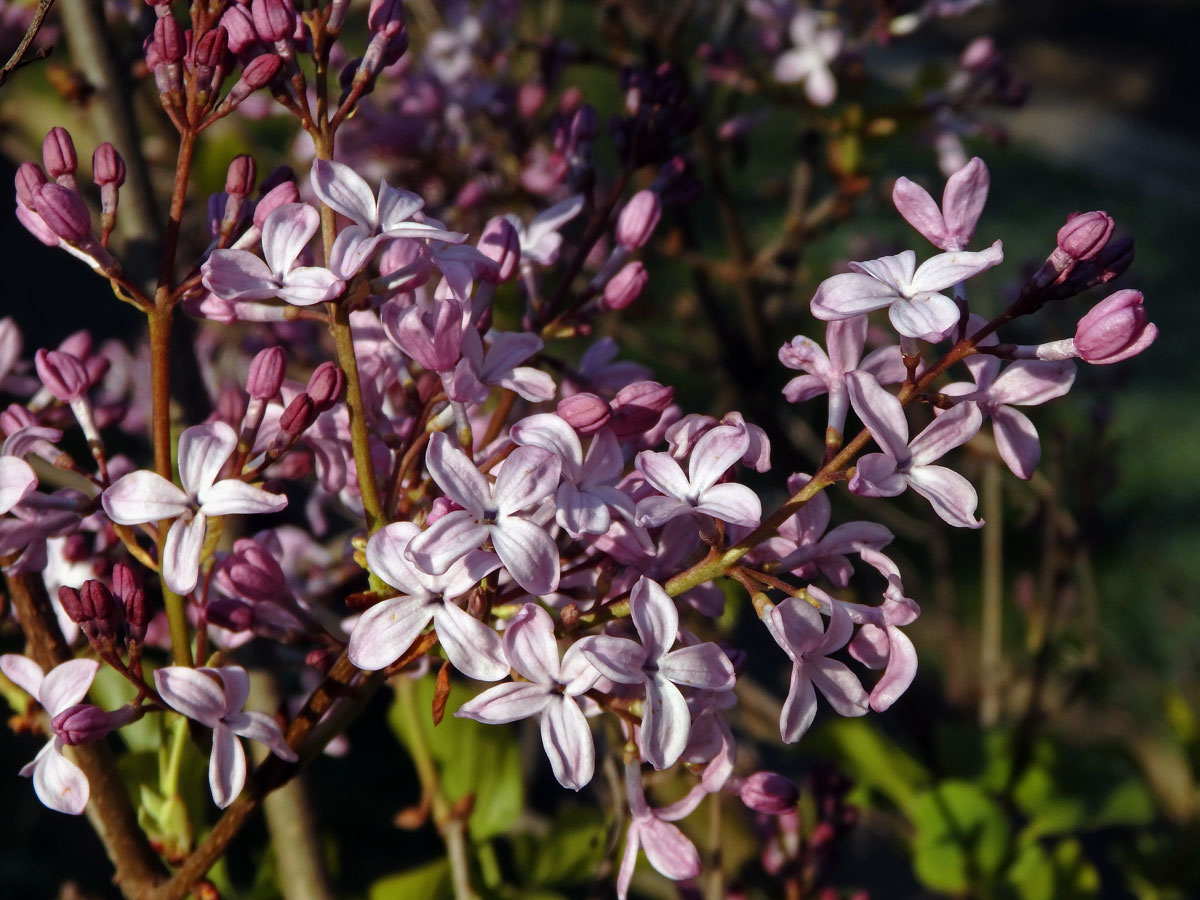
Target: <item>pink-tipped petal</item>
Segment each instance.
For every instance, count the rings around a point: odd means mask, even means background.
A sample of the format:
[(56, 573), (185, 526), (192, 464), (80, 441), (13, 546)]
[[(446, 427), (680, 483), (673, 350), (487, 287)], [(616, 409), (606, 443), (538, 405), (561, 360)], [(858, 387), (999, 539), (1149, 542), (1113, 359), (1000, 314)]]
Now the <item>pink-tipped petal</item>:
[(649, 451), (642, 451), (636, 457), (635, 466), (652, 486), (662, 494), (681, 499), (687, 497), (692, 490), (689, 480), (678, 463), (668, 453)]
[(904, 176), (896, 180), (893, 190), (892, 199), (895, 206), (905, 220), (930, 242), (941, 249), (946, 249), (946, 224), (936, 203), (926, 190)]
[(947, 180), (942, 201), (942, 211), (946, 227), (946, 233), (953, 246), (946, 245), (943, 249), (964, 249), (971, 240), (987, 199), (990, 185), (990, 174), (981, 158), (974, 157)]

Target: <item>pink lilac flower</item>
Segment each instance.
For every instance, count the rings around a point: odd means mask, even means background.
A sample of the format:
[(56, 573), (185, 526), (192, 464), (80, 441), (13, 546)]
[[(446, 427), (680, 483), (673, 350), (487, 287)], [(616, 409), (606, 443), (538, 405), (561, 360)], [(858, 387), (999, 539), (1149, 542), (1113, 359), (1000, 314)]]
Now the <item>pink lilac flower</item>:
[(975, 157), (947, 179), (940, 208), (926, 190), (905, 177), (899, 178), (894, 185), (892, 197), (896, 208), (909, 223), (935, 246), (944, 251), (963, 251), (970, 242), (987, 198), (990, 182), (989, 170), (980, 158)]
[(577, 791), (590, 782), (594, 774), (595, 748), (587, 720), (576, 699), (590, 689), (600, 677), (600, 673), (588, 662), (577, 644), (570, 646), (560, 660), (551, 617), (544, 609), (528, 602), (513, 619), (504, 633), (503, 644), (505, 654), (512, 667), (525, 681), (502, 684), (491, 688), (464, 704), (454, 715), (489, 724), (502, 724), (533, 716), (538, 716), (544, 748), (556, 778), (563, 786)]
[(133, 525), (174, 518), (161, 551), (160, 562), (164, 579), (169, 589), (185, 595), (194, 589), (198, 580), (200, 558), (209, 516), (278, 512), (287, 506), (287, 498), (250, 485), (235, 478), (217, 480), (220, 471), (237, 446), (237, 435), (230, 426), (221, 421), (186, 428), (179, 437), (178, 464), (182, 489), (154, 472), (141, 470), (125, 475), (103, 493), (102, 504), (110, 519), (118, 524)]
[(745, 429), (727, 425), (712, 428), (697, 441), (690, 456), (686, 476), (677, 461), (665, 452), (644, 451), (638, 454), (634, 464), (649, 484), (663, 495), (648, 497), (638, 502), (635, 516), (637, 525), (654, 528), (679, 515), (701, 514), (735, 524), (752, 527), (758, 524), (761, 514), (761, 504), (756, 494), (744, 485), (717, 482), (748, 450), (750, 440)]
[(823, 321), (843, 319), (886, 308), (893, 326), (901, 336), (938, 341), (959, 321), (959, 309), (954, 300), (941, 291), (1001, 262), (1003, 258), (1001, 241), (997, 241), (982, 252), (958, 251), (936, 255), (917, 267), (915, 253), (910, 251), (866, 262), (850, 262), (851, 272), (832, 276), (821, 283), (811, 303), (812, 314)]
[(677, 684), (712, 691), (732, 690), (735, 679), (734, 669), (728, 658), (716, 644), (707, 642), (671, 650), (678, 637), (678, 613), (673, 601), (660, 585), (642, 576), (630, 594), (630, 613), (642, 643), (608, 634), (585, 637), (577, 645), (588, 660), (608, 678), (620, 684), (643, 685), (646, 694), (641, 729), (641, 744), (646, 761), (659, 770), (674, 764), (687, 745), (691, 729), (691, 716), (684, 696)]
[(262, 743), (283, 760), (293, 762), (299, 758), (285, 740), (275, 720), (264, 712), (241, 711), (249, 695), (250, 683), (246, 670), (236, 666), (190, 668), (171, 666), (155, 670), (154, 679), (160, 696), (172, 709), (213, 730), (212, 747), (209, 764), (209, 781), (214, 801), (221, 808), (227, 808), (243, 789), (247, 772), (245, 753), (236, 736), (243, 736)]
[(804, 82), (806, 96), (815, 106), (827, 106), (835, 99), (837, 86), (829, 64), (839, 53), (843, 39), (842, 33), (836, 27), (823, 27), (821, 13), (808, 9), (800, 9), (794, 14), (789, 25), (789, 33), (793, 46), (778, 57), (774, 67), (774, 78), (781, 83)]
[(702, 870), (699, 855), (693, 843), (671, 822), (689, 815), (703, 798), (704, 792), (692, 792), (680, 802), (669, 807), (657, 809), (651, 808), (646, 801), (639, 762), (635, 760), (625, 765), (627, 797), (631, 819), (626, 833), (624, 850), (616, 884), (618, 900), (626, 900), (634, 871), (639, 849), (643, 852), (653, 868), (667, 878), (678, 881), (698, 876)]
[(410, 542), (421, 530), (413, 522), (392, 523), (374, 534), (367, 543), (366, 556), (370, 570), (403, 594), (372, 606), (356, 622), (349, 643), (349, 659), (358, 667), (372, 671), (384, 668), (399, 658), (432, 620), (448, 659), (457, 669), (472, 678), (485, 681), (496, 681), (508, 675), (509, 666), (502, 652), (500, 637), (494, 630), (453, 603), (451, 599), (467, 593), (485, 576), (499, 567), (501, 561), (493, 554), (475, 549), (451, 565), (445, 573), (437, 576), (424, 573), (411, 564), (405, 555)]
[(958, 527), (979, 528), (983, 523), (974, 516), (978, 498), (974, 488), (966, 478), (951, 469), (932, 464), (950, 450), (964, 443), (977, 433), (982, 423), (982, 415), (976, 403), (964, 401), (938, 417), (909, 443), (908, 423), (900, 401), (881, 387), (868, 373), (852, 373), (848, 377), (851, 404), (883, 451), (862, 456), (849, 485), (850, 491), (864, 496), (883, 497), (897, 496), (909, 487), (930, 501), (936, 513), (945, 521)]
[(584, 533), (601, 534), (607, 531), (611, 523), (610, 508), (631, 522), (634, 515), (634, 504), (630, 497), (613, 485), (621, 476), (625, 463), (617, 440), (610, 429), (603, 428), (594, 435), (585, 457), (579, 437), (575, 430), (557, 415), (546, 413), (527, 417), (514, 424), (510, 430), (510, 436), (518, 445), (539, 447), (556, 455), (562, 463), (562, 479), (556, 493), (556, 521), (575, 538)]
[(791, 597), (763, 613), (762, 619), (772, 637), (793, 661), (789, 692), (782, 711), (780, 726), (782, 740), (789, 743), (797, 741), (812, 724), (816, 713), (816, 687), (839, 715), (850, 717), (865, 715), (868, 708), (868, 696), (857, 678), (844, 663), (828, 658), (849, 642), (853, 625), (847, 612), (838, 604), (832, 604), (828, 627), (823, 626), (821, 613), (804, 599)]
[(766, 432), (761, 427), (746, 422), (740, 412), (731, 411), (720, 420), (700, 414), (689, 414), (670, 426), (665, 432), (672, 457), (681, 459), (689, 455), (695, 442), (704, 434), (718, 425), (727, 425), (743, 430), (749, 439), (749, 445), (740, 462), (758, 472), (764, 473), (770, 470), (770, 442)]
[(426, 453), (426, 464), (431, 476), (448, 498), (461, 507), (440, 517), (432, 526), (409, 542), (407, 555), (420, 569), (437, 576), (446, 572), (457, 561), (489, 540), (512, 578), (530, 594), (550, 593), (557, 588), (559, 577), (558, 549), (548, 532), (521, 513), (531, 512), (557, 489), (562, 465), (557, 457), (537, 447), (519, 447), (503, 463), (493, 486), (471, 460), (445, 433), (433, 434)]
[(825, 393), (829, 394), (827, 427), (841, 434), (849, 407), (845, 379), (847, 373), (857, 370), (869, 372), (882, 384), (897, 383), (904, 380), (906, 373), (899, 347), (894, 345), (877, 349), (863, 358), (863, 351), (867, 336), (868, 319), (865, 315), (831, 321), (826, 329), (827, 354), (815, 341), (801, 335), (781, 347), (777, 356), (784, 366), (807, 373), (790, 380), (783, 389), (784, 396), (790, 403), (800, 403)]
[(888, 585), (884, 592), (884, 603), (878, 607), (864, 608), (861, 627), (848, 647), (851, 656), (871, 669), (885, 668), (884, 675), (873, 688), (870, 695), (870, 707), (877, 712), (886, 711), (908, 688), (915, 677), (918, 663), (916, 651), (911, 641), (899, 628), (917, 619), (920, 611), (916, 603), (904, 595), (899, 569), (893, 561), (882, 553), (863, 547), (860, 557), (887, 578)]
[(537, 335), (526, 332), (496, 332), (491, 335), (491, 343), (485, 352), (479, 333), (474, 327), (465, 327), (461, 346), (462, 357), (447, 385), (447, 393), (453, 401), (465, 403), (484, 403), (488, 396), (488, 385), (500, 386), (514, 391), (525, 399), (535, 402), (550, 400), (555, 395), (555, 383), (550, 375), (533, 367), (517, 365), (542, 349), (543, 342)]
[(535, 263), (541, 266), (552, 266), (557, 261), (563, 240), (559, 230), (583, 209), (585, 197), (580, 193), (552, 206), (537, 215), (525, 226), (517, 215), (509, 213), (505, 217), (516, 230), (520, 244), (521, 264)]
[[(0, 672), (40, 702), (52, 720), (81, 702), (86, 695), (99, 668), (99, 661), (84, 659), (70, 660), (45, 673), (32, 659), (14, 654), (0, 655)], [(89, 784), (82, 770), (63, 755), (62, 751), (67, 742), (56, 729), (53, 736), (32, 761), (19, 771), (21, 776), (32, 776), (36, 795), (45, 806), (60, 812), (75, 815), (82, 813), (89, 799)]]
[(333, 299), (345, 289), (345, 283), (330, 270), (322, 267), (298, 266), (297, 261), (320, 225), (319, 212), (306, 204), (290, 203), (279, 206), (266, 217), (262, 232), (263, 259), (246, 250), (214, 250), (202, 268), (204, 286), (223, 301), (255, 301), (278, 297), (294, 305), (306, 306)]

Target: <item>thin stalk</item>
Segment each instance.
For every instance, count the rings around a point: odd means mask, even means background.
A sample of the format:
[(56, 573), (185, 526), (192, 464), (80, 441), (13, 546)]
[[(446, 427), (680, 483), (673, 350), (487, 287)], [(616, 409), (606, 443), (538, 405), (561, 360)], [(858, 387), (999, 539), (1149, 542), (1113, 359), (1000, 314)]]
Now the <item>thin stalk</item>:
[(983, 553), (981, 594), (980, 669), (981, 676), (979, 710), (980, 724), (986, 728), (994, 727), (999, 720), (1000, 706), (1000, 682), (1002, 655), (1003, 536), (1003, 515), (1001, 472), (997, 461), (989, 458), (984, 466), (982, 482), (982, 507), (986, 524), (982, 531)]

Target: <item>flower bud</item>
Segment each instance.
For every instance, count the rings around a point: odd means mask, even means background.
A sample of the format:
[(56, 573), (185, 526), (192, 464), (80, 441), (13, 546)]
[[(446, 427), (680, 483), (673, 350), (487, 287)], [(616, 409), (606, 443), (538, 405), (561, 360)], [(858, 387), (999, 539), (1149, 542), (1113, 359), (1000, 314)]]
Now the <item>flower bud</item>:
[(271, 83), (278, 73), (283, 61), (278, 55), (264, 54), (257, 57), (243, 68), (242, 76), (228, 93), (220, 108), (233, 108), (239, 105), (253, 93)]
[(196, 86), (201, 93), (216, 88), (225, 75), (229, 56), (228, 45), (228, 31), (219, 25), (214, 29), (208, 30), (195, 47), (193, 58)]
[(31, 209), (35, 206), (37, 193), (42, 186), (48, 183), (48, 179), (40, 167), (31, 162), (23, 162), (18, 168), (14, 179), (18, 201), (25, 206)]
[(623, 438), (641, 434), (650, 430), (659, 422), (661, 415), (673, 402), (674, 393), (672, 388), (653, 381), (641, 381), (630, 384), (618, 391), (611, 405), (613, 412), (612, 426), (617, 438)]
[(256, 178), (256, 164), (254, 158), (247, 154), (239, 154), (233, 158), (228, 168), (224, 191), (233, 196), (246, 198), (252, 192)]
[(312, 398), (307, 394), (300, 394), (293, 398), (282, 414), (279, 421), (279, 427), (289, 438), (296, 439), (315, 422), (317, 415)]
[(636, 260), (626, 264), (617, 274), (613, 276), (605, 286), (603, 294), (603, 302), (606, 309), (613, 310), (620, 310), (632, 304), (641, 293), (648, 279), (648, 276), (642, 263)]
[(151, 616), (147, 605), (144, 588), (139, 577), (132, 567), (124, 563), (116, 563), (113, 569), (112, 576), (113, 592), (116, 598), (123, 604), (129, 639), (140, 642), (144, 639)]
[(80, 243), (88, 240), (91, 236), (91, 225), (89, 212), (81, 198), (73, 191), (55, 183), (47, 183), (38, 189), (34, 209), (52, 231), (61, 239), (70, 243)]
[(1125, 273), (1132, 264), (1134, 257), (1134, 240), (1129, 237), (1123, 237), (1116, 240), (1111, 241), (1097, 254), (1094, 260), (1099, 269), (1099, 277), (1095, 283), (1106, 283)]
[(25, 406), (12, 402), (0, 415), (0, 428), (6, 436), (10, 436), (19, 429), (38, 425), (37, 419)]
[(265, 548), (253, 539), (240, 539), (235, 542), (233, 552), (227, 559), (218, 574), (219, 586), (227, 592), (252, 601), (273, 601), (288, 593), (286, 578), (278, 562)]
[(70, 620), (80, 625), (90, 621), (92, 617), (90, 609), (84, 607), (79, 591), (74, 588), (65, 585), (59, 587), (58, 594), (60, 604)]
[(1073, 214), (1059, 230), (1056, 239), (1058, 248), (1071, 258), (1080, 261), (1090, 259), (1100, 252), (1107, 243), (1112, 233), (1114, 225), (1113, 219), (1101, 210), (1078, 214)]
[(109, 714), (104, 710), (92, 704), (82, 703), (69, 707), (52, 718), (51, 724), (54, 734), (69, 746), (84, 744), (101, 740), (111, 731), (112, 725)]
[(612, 411), (607, 402), (600, 397), (591, 393), (582, 392), (565, 397), (558, 403), (557, 414), (580, 434), (587, 435), (593, 434), (607, 425), (612, 418)]
[(266, 181), (260, 188), (262, 194), (255, 208), (253, 216), (253, 224), (261, 228), (269, 214), (282, 205), (289, 203), (299, 202), (300, 197), (298, 189), (294, 180), (284, 180), (268, 190), (266, 188)]
[(225, 597), (215, 597), (210, 599), (205, 608), (205, 617), (208, 622), (218, 627), (224, 628), (234, 632), (241, 632), (249, 630), (254, 624), (254, 611), (251, 606), (238, 600)]
[(247, 382), (247, 390), (251, 398), (259, 400), (270, 400), (278, 393), (283, 383), (286, 367), (286, 355), (282, 347), (272, 346), (259, 352), (251, 362)]
[(259, 36), (269, 44), (289, 38), (294, 28), (295, 11), (289, 0), (251, 0), (251, 12), (255, 28)]
[(126, 167), (122, 157), (111, 143), (105, 142), (97, 146), (92, 156), (93, 179), (96, 184), (102, 187), (112, 185), (119, 187), (124, 184), (126, 176)]
[(795, 810), (799, 798), (799, 789), (791, 779), (777, 773), (765, 771), (758, 771), (744, 779), (737, 789), (738, 796), (747, 807), (754, 811), (771, 815), (778, 815)]
[(595, 141), (599, 131), (597, 114), (595, 108), (590, 104), (584, 103), (575, 113), (571, 121), (569, 136), (570, 141), (573, 146), (582, 143), (590, 143)]
[(1157, 327), (1149, 322), (1143, 303), (1143, 295), (1135, 290), (1126, 289), (1118, 291), (1101, 301), (1078, 322), (1074, 344), (1080, 358), (1092, 364), (1110, 364), (1130, 358), (1148, 347), (1157, 338)]
[(253, 25), (253, 19), (249, 9), (240, 3), (231, 3), (223, 14), (219, 24), (227, 30), (228, 50), (239, 57), (260, 45), (259, 37)]
[(74, 175), (77, 167), (77, 156), (71, 137), (65, 128), (57, 126), (49, 131), (44, 139), (42, 151), (45, 167), (51, 178)]
[(183, 30), (174, 17), (168, 14), (156, 20), (154, 28), (154, 43), (157, 50), (159, 61), (166, 64), (176, 63), (183, 59), (186, 53), (187, 43)]
[(319, 414), (327, 410), (333, 406), (343, 389), (345, 378), (339, 366), (332, 362), (327, 361), (319, 365), (311, 375), (306, 388), (306, 393), (312, 400), (315, 412)]
[(113, 595), (103, 583), (94, 579), (88, 579), (79, 590), (82, 603), (85, 609), (90, 608), (93, 612), (93, 619), (97, 635), (101, 637), (110, 637), (116, 634), (121, 627), (124, 609), (114, 602)]
[(39, 349), (35, 355), (35, 365), (39, 378), (54, 397), (64, 403), (70, 403), (83, 395), (90, 384), (86, 368), (78, 359), (68, 353)]
[(484, 255), (496, 263), (496, 267), (480, 267), (480, 277), (488, 283), (497, 284), (507, 281), (515, 275), (520, 259), (520, 240), (516, 229), (508, 219), (498, 216), (488, 221), (480, 238), (478, 248)]
[(641, 190), (634, 195), (626, 205), (618, 218), (615, 235), (618, 244), (630, 250), (637, 249), (645, 245), (649, 239), (661, 216), (661, 201), (657, 194), (649, 190)]

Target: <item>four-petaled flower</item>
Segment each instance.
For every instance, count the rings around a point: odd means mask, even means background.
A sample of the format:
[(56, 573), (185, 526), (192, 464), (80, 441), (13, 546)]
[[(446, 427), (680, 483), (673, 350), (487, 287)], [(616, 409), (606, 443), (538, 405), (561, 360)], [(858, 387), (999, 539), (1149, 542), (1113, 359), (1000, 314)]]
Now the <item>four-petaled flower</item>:
[(822, 14), (809, 8), (796, 11), (789, 24), (789, 33), (793, 46), (778, 57), (774, 67), (774, 77), (781, 83), (804, 82), (806, 96), (815, 106), (826, 106), (835, 100), (837, 85), (829, 64), (839, 53), (843, 39), (842, 33), (836, 27), (821, 27)]
[(178, 466), (182, 489), (156, 473), (146, 470), (135, 471), (124, 476), (103, 493), (102, 504), (110, 519), (118, 524), (131, 525), (173, 519), (160, 554), (163, 578), (170, 590), (185, 595), (196, 587), (208, 516), (277, 512), (287, 506), (287, 498), (250, 485), (235, 478), (216, 480), (221, 469), (237, 446), (237, 435), (230, 426), (220, 421), (187, 428), (181, 433), (178, 444)]
[(654, 528), (679, 515), (702, 514), (734, 524), (752, 527), (757, 525), (761, 514), (761, 504), (757, 496), (747, 487), (733, 483), (717, 484), (718, 479), (745, 454), (749, 446), (749, 438), (744, 428), (728, 425), (723, 425), (711, 429), (698, 440), (692, 450), (686, 476), (678, 462), (665, 452), (641, 451), (635, 461), (635, 466), (649, 484), (664, 496), (648, 496), (637, 503), (635, 515), (636, 525)]
[(172, 666), (155, 670), (154, 677), (156, 687), (164, 702), (179, 713), (213, 730), (212, 749), (209, 765), (209, 781), (214, 801), (221, 808), (228, 807), (243, 789), (247, 771), (245, 753), (237, 736), (243, 736), (264, 744), (277, 756), (292, 763), (299, 758), (286, 742), (275, 720), (265, 713), (242, 711), (250, 690), (249, 677), (245, 670), (237, 666), (192, 668)]

